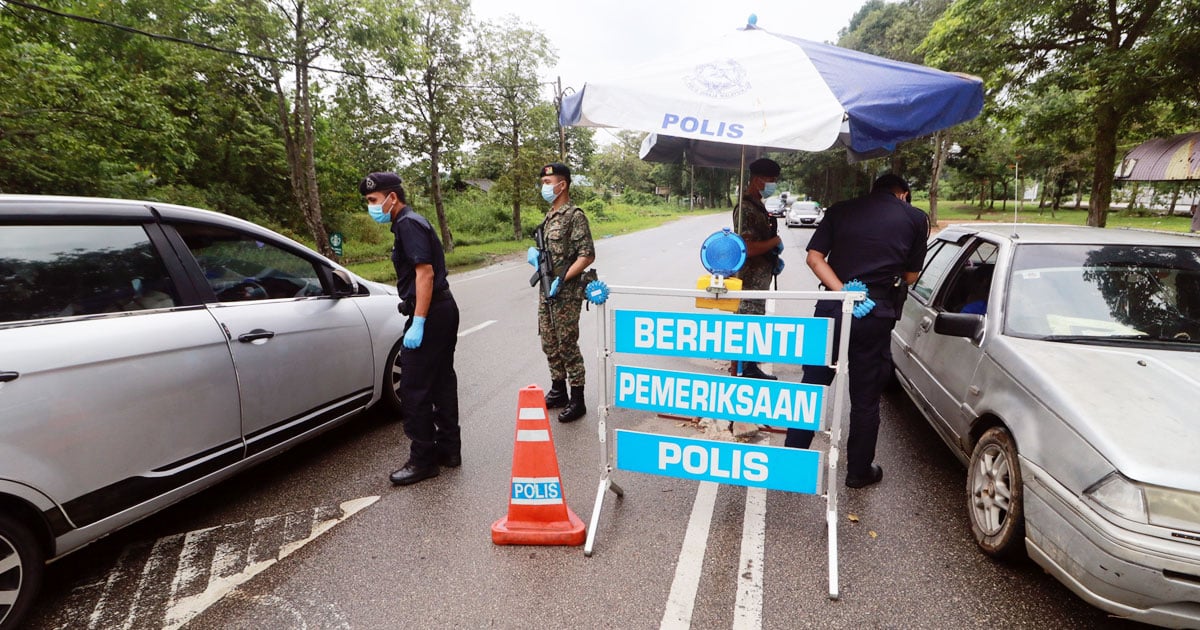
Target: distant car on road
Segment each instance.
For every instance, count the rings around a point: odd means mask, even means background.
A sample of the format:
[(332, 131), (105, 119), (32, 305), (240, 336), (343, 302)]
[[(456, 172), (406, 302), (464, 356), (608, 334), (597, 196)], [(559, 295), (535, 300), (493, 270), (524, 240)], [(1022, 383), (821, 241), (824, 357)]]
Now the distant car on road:
[(824, 210), (817, 201), (794, 201), (791, 205), (787, 213), (785, 223), (787, 227), (815, 227), (820, 224), (823, 217)]
[(785, 216), (787, 209), (790, 205), (789, 192), (784, 192), (765, 198), (763, 202), (769, 216), (780, 218)]
[(212, 212), (152, 202), (56, 197), (0, 195), (0, 629), (16, 628), (35, 597), (46, 560), (66, 554), (314, 436), (382, 400), (398, 407), (399, 349), (404, 330), (395, 288), (364, 280), (296, 242), (249, 222)]
[(1200, 628), (1200, 320), (1200, 240), (1186, 235), (1144, 231), (1041, 225), (975, 225), (945, 228), (931, 240), (923, 272), (912, 288), (892, 337), (892, 355), (899, 381), (942, 439), (968, 467), (965, 506), (971, 529), (982, 550), (995, 557), (1024, 552), (1083, 599), (1117, 616), (1170, 627)]

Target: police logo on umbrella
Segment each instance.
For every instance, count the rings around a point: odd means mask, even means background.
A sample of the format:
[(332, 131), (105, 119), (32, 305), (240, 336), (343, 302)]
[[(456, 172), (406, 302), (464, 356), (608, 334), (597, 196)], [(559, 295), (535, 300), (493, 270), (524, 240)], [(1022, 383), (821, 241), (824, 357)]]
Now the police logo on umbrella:
[(728, 98), (737, 96), (748, 92), (751, 88), (745, 68), (739, 63), (732, 59), (724, 59), (699, 65), (685, 78), (685, 83), (689, 89), (700, 95), (721, 98)]

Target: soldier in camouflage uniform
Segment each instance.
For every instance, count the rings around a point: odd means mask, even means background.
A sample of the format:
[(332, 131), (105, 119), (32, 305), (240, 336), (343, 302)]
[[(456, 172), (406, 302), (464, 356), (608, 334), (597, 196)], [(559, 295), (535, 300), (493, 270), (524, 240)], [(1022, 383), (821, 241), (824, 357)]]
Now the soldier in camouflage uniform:
[[(553, 266), (554, 279), (551, 288), (552, 298), (548, 300), (539, 295), (538, 322), (543, 350), (547, 357), (553, 384), (545, 399), (547, 408), (565, 407), (558, 417), (559, 422), (573, 422), (587, 413), (584, 400), (585, 366), (578, 342), (580, 313), (584, 296), (585, 283), (583, 277), (587, 268), (595, 259), (595, 251), (587, 217), (581, 209), (571, 203), (569, 193), (571, 177), (569, 168), (561, 163), (551, 163), (539, 171), (542, 197), (552, 205), (540, 229), (543, 233), (543, 242)], [(528, 261), (536, 266), (539, 254), (535, 248), (531, 248)]]
[[(773, 277), (782, 271), (782, 261), (780, 257), (783, 247), (777, 228), (777, 219), (769, 216), (762, 199), (774, 194), (781, 167), (774, 161), (764, 157), (751, 163), (749, 169), (751, 177), (739, 205), (733, 211), (733, 223), (746, 245), (746, 262), (736, 276), (743, 281), (742, 290), (769, 290)], [(750, 300), (742, 299), (737, 313), (764, 315), (765, 311), (765, 300)], [(775, 380), (775, 377), (762, 371), (756, 362), (743, 362), (742, 376)]]

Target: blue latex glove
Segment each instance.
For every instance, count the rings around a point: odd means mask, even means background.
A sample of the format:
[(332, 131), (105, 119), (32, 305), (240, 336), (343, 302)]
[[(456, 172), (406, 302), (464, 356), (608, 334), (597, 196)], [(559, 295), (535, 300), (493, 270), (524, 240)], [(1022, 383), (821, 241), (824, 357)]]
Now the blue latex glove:
[(540, 253), (537, 247), (530, 247), (527, 252), (527, 260), (530, 265), (536, 268), (538, 264)]
[(426, 318), (421, 316), (414, 316), (411, 324), (403, 339), (403, 344), (405, 348), (411, 349), (415, 349), (419, 347), (423, 340), (424, 327)]
[(856, 302), (852, 312), (854, 317), (860, 319), (868, 314), (874, 307), (876, 303), (871, 298), (867, 298), (860, 302)]
[(784, 250), (784, 246), (781, 241), (774, 247), (772, 251), (776, 254), (782, 254)]
[(776, 264), (772, 273), (776, 276), (781, 274), (785, 267), (785, 261), (781, 258), (777, 258)]
[[(856, 302), (852, 310), (853, 317), (860, 319), (864, 317), (873, 309), (876, 304), (871, 298), (867, 297), (865, 299)], [(859, 291), (866, 293), (868, 289), (864, 283), (856, 279), (844, 284), (843, 291)]]
[(560, 286), (561, 278), (555, 278), (550, 288), (549, 295), (548, 297), (552, 298), (556, 296), (559, 290)]

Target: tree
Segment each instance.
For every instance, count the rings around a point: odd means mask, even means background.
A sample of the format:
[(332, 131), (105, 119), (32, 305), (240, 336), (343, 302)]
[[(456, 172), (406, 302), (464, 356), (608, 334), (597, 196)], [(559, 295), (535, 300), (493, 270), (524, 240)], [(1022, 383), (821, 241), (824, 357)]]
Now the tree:
[(1161, 98), (1177, 98), (1178, 85), (1193, 82), (1200, 42), (1200, 3), (1195, 0), (1048, 0), (1032, 3), (1022, 0), (957, 0), (937, 22), (924, 45), (931, 58), (985, 76), (986, 84), (1004, 88), (1000, 98), (1017, 102), (1030, 90), (1052, 86), (1079, 94), (1093, 130), (1090, 150), (1094, 157), (1088, 225), (1104, 227), (1112, 193), (1112, 177), (1122, 125)]
[(651, 174), (654, 166), (639, 159), (639, 148), (645, 133), (626, 130), (614, 132), (615, 141), (603, 146), (594, 157), (591, 173), (594, 185), (609, 192), (621, 193), (628, 189), (643, 192), (652, 192), (654, 186)]
[[(521, 218), (522, 190), (534, 188), (534, 166), (530, 166), (528, 156), (523, 156), (522, 147), (535, 124), (538, 108), (541, 104), (542, 127), (544, 132), (548, 121), (553, 129), (552, 117), (553, 109), (541, 94), (542, 86), (533, 79), (551, 59), (551, 49), (548, 39), (534, 27), (524, 24), (511, 15), (501, 21), (481, 23), (473, 37), (476, 44), (474, 55), (479, 60), (474, 80), (481, 85), (476, 96), (476, 115), (479, 121), (474, 130), (476, 140), (482, 143), (495, 144), (506, 148), (509, 180), (500, 190), (510, 195), (514, 239), (522, 239)], [(558, 134), (554, 128), (553, 137), (554, 156), (557, 156)]]
[(234, 26), (225, 34), (260, 56), (257, 63), (268, 76), (272, 87), (275, 113), (286, 156), (291, 194), (319, 251), (328, 256), (333, 256), (322, 214), (319, 184), (316, 170), (314, 114), (319, 91), (311, 66), (320, 58), (342, 54), (348, 28), (367, 21), (368, 13), (350, 0), (231, 0), (225, 8)]
[(397, 12), (393, 3), (379, 2), (375, 10), (386, 18), (371, 20), (371, 46), (378, 57), (378, 73), (396, 77), (386, 88), (387, 98), (385, 109), (395, 117), (394, 129), (402, 145), (409, 153), (429, 157), (427, 173), (429, 190), (435, 209), (444, 249), (448, 252), (454, 249), (453, 235), (446, 217), (442, 186), (443, 161), (461, 147), (464, 137), (463, 121), (468, 117), (470, 95), (466, 80), (472, 72), (472, 61), (462, 43), (461, 34), (469, 30), (472, 25), (469, 0), (417, 0), (410, 16)]

